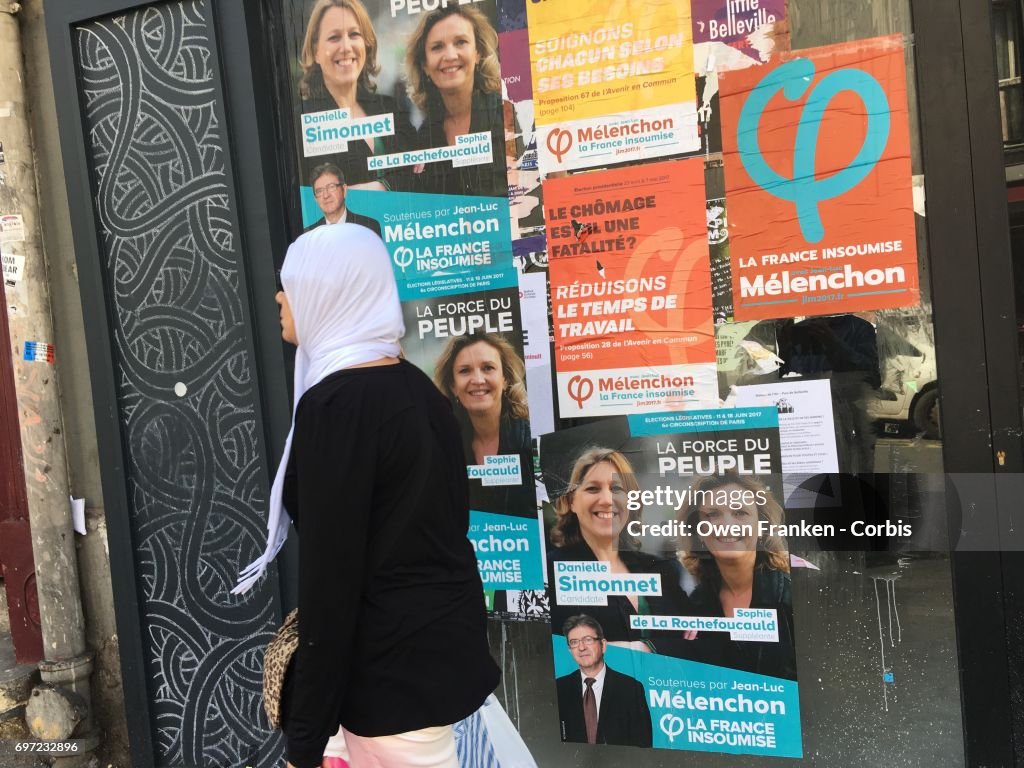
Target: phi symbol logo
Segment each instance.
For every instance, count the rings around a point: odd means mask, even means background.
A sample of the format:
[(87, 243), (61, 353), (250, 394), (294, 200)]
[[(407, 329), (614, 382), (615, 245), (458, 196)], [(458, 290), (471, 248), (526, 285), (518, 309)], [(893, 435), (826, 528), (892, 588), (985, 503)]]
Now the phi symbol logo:
[(577, 402), (578, 406), (582, 410), (586, 401), (593, 395), (594, 390), (594, 386), (591, 379), (577, 375), (568, 380), (567, 389), (570, 398)]
[[(761, 153), (758, 137), (761, 117), (772, 99), (780, 90), (788, 101), (795, 101), (803, 97), (816, 75), (814, 62), (800, 57), (767, 74), (751, 92), (741, 111), (737, 128), (737, 144), (740, 160), (753, 181), (768, 193), (794, 204), (803, 236), (810, 243), (819, 243), (825, 234), (818, 203), (843, 195), (861, 183), (873, 170), (883, 154), (890, 134), (890, 108), (884, 89), (873, 76), (862, 70), (851, 68), (834, 71), (822, 78), (809, 93), (798, 124), (794, 149), (792, 178), (784, 177), (771, 168)], [(853, 92), (862, 101), (867, 119), (865, 139), (857, 154), (847, 166), (830, 176), (818, 178), (815, 166), (820, 130), (824, 114), (833, 98), (842, 92)]]
[(394, 261), (397, 266), (401, 268), (404, 273), (408, 266), (412, 264), (414, 257), (414, 251), (410, 248), (402, 246), (395, 249), (393, 256)]
[(668, 738), (670, 743), (674, 743), (675, 737), (680, 736), (684, 730), (684, 723), (683, 719), (668, 712), (660, 718), (659, 726), (662, 731)]
[(548, 134), (546, 143), (548, 149), (560, 164), (563, 156), (571, 150), (573, 143), (572, 135), (570, 131), (563, 129), (554, 129)]

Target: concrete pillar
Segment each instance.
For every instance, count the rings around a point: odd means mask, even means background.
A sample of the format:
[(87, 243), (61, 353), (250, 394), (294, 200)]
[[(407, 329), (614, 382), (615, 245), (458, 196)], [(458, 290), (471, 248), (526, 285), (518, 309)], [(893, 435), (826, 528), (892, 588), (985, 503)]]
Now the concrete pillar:
[[(48, 722), (45, 713), (27, 724), (38, 739), (54, 733), (68, 734), (63, 738), (82, 738), (95, 747), (90, 710), (89, 674), (92, 667), (91, 654), (87, 653), (74, 537), (69, 502), (68, 478), (56, 368), (60, 351), (52, 349), (53, 329), (46, 263), (41, 240), (34, 156), (28, 121), (17, 3), (0, 0), (0, 141), (3, 145), (4, 163), (0, 165), (0, 216), (20, 216), (23, 234), (18, 241), (10, 237), (14, 221), (0, 218), (0, 254), (16, 257), (16, 285), (6, 289), (19, 418), (42, 629), (44, 661), (39, 665), (43, 684), (33, 697), (52, 698), (54, 690), (75, 704), (75, 725), (69, 730), (67, 722)], [(40, 712), (58, 711), (59, 707), (41, 707)], [(81, 762), (85, 756), (81, 750), (73, 762)]]

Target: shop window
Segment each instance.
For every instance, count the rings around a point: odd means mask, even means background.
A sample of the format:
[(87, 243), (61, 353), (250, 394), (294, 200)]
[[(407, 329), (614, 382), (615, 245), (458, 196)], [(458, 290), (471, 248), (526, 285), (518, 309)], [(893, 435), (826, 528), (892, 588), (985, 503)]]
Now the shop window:
[[(392, 253), (406, 320), (405, 358), (439, 378), (460, 417), (471, 485), (472, 533), (492, 614), (491, 645), (505, 672), (498, 698), (540, 766), (760, 766), (784, 757), (793, 765), (962, 765), (963, 748), (928, 247), (914, 21), (909, 0), (696, 0), (679, 3), (477, 1), (469, 18), (439, 21), (428, 31), (419, 13), (438, 3), (364, 0), (378, 45), (374, 90), (361, 89), (345, 57), (326, 54), (292, 79), (290, 124), (303, 132), (293, 160), (303, 230), (331, 223), (341, 209), (375, 221)], [(501, 77), (471, 94), (472, 132), (449, 136), (458, 100), (432, 97), (473, 85), (442, 57), (446, 30), (475, 28), (481, 40), (497, 38)], [(1024, 107), (1020, 87), (1020, 0), (1001, 0), (1005, 139), (1024, 153)], [(288, 61), (303, 61), (298, 43), (347, 18), (336, 6), (316, 23), (313, 0), (284, 2)], [(485, 387), (456, 383), (457, 360), (474, 353), (525, 391), (476, 405)], [(822, 524), (816, 533), (753, 531), (753, 521)], [(749, 525), (710, 535), (693, 529), (720, 519)], [(489, 418), (504, 448), (487, 450), (482, 438)], [(353, 134), (352, 101), (372, 120)], [(415, 66), (417, 28), (430, 61)], [(588, 673), (605, 674), (600, 701)], [(764, 618), (760, 627), (724, 623)]]

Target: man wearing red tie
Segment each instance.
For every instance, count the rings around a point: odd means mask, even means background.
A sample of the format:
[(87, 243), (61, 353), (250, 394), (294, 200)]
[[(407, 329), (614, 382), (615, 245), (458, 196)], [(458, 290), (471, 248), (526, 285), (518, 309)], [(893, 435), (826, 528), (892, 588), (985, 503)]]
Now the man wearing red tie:
[(609, 668), (603, 659), (607, 645), (601, 625), (592, 617), (581, 613), (566, 620), (562, 631), (572, 655), (580, 669), (556, 680), (563, 741), (651, 747), (652, 743), (651, 717), (642, 684), (636, 680)]

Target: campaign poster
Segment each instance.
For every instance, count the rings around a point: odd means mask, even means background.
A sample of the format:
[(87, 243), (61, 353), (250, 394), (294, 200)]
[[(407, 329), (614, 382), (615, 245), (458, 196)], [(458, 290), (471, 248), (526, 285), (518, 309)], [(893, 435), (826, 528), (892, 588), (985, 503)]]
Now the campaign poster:
[(525, 27), (501, 32), (499, 38), (502, 66), (502, 77), (514, 117), (514, 132), (506, 136), (508, 161), (508, 192), (513, 241), (543, 234), (544, 226), (540, 173), (538, 163), (531, 74), (529, 62), (529, 45), (528, 32)]
[(407, 332), (401, 343), (406, 358), (432, 376), (440, 391), (451, 401), (462, 430), (470, 484), (471, 536), (486, 589), (535, 589), (543, 585), (539, 524), (534, 480), (529, 407), (517, 273), (513, 262), (506, 202), (490, 197), (453, 196), (392, 192), (386, 194), (359, 190), (350, 193), (358, 205), (371, 198), (392, 258)]
[(729, 256), (729, 232), (725, 198), (716, 198), (706, 202), (706, 213), (711, 267), (712, 297), (716, 327), (733, 319), (731, 264)]
[(518, 239), (513, 242), (513, 257), (517, 270), (521, 273), (541, 272), (547, 275), (548, 265), (546, 237), (543, 233), (526, 238)]
[(735, 318), (741, 320), (836, 314), (919, 304), (918, 266), (912, 187), (904, 41), (899, 35), (785, 54), (760, 67), (720, 74), (726, 195), (728, 201)]
[(567, 418), (672, 410), (718, 405), (703, 162), (693, 158), (545, 180), (544, 186), (559, 414)]
[(542, 174), (685, 154), (699, 149), (689, 0), (624, 0), (612, 3), (601, 0), (549, 0), (528, 5), (538, 157)]
[(293, 88), (303, 230), (344, 221), (365, 226), (380, 234), (392, 258), (407, 330), (402, 342), (404, 356), (431, 376), (452, 405), (462, 430), (470, 487), (470, 532), (485, 589), (493, 590), (543, 588), (542, 550), (534, 478), (518, 282), (512, 254), (508, 191), (509, 141), (519, 131), (501, 76), (497, 9), (493, 0), (462, 4), (424, 4), (415, 0), (350, 0), (340, 5), (320, 0), (295, 0), (287, 4), (286, 25), (295, 80)]
[(467, 5), (425, 5), (411, 0), (353, 0), (344, 7), (311, 0), (292, 0), (286, 17), (290, 59), (294, 65), (293, 102), (295, 106), (303, 228), (334, 222), (342, 210), (347, 218), (379, 230), (372, 199), (367, 199), (361, 209), (345, 197), (349, 190), (499, 197), (508, 200), (506, 136), (517, 134), (514, 111), (503, 95), (496, 9), (493, 0), (483, 0)]
[(697, 82), (698, 107), (697, 112), (703, 147), (705, 155), (717, 155), (722, 153), (719, 88), (719, 72), (742, 69), (763, 64), (782, 51), (789, 49), (788, 27), (785, 23), (785, 0), (693, 0), (694, 59)]
[(786, 0), (692, 0), (693, 30), (696, 69), (698, 73), (739, 69), (767, 62), (780, 47), (777, 37), (785, 31), (780, 28), (785, 17)]
[[(800, 758), (802, 747), (790, 566), (779, 477), (781, 463), (777, 410), (773, 407), (638, 415), (613, 418), (540, 438), (541, 470), (556, 516), (548, 532), (549, 595), (560, 736), (563, 741), (664, 749)], [(723, 605), (723, 588), (730, 580), (750, 582), (750, 598)]]
[(527, 0), (497, 0), (498, 18), (498, 29), (501, 33), (513, 30), (523, 29), (527, 29), (527, 13), (526, 8)]

